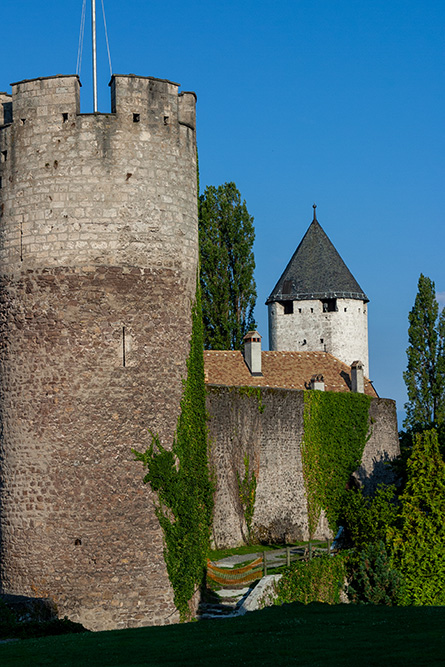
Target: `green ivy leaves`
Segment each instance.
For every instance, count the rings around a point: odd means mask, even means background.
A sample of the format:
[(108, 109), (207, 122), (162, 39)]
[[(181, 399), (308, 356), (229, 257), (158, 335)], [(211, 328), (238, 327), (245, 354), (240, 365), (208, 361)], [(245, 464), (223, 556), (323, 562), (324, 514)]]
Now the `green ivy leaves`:
[(307, 497), (308, 516), (310, 537), (314, 536), (322, 509), (324, 509), (331, 529), (336, 531), (346, 491), (346, 486), (350, 476), (359, 466), (365, 445), (369, 437), (369, 409), (371, 398), (363, 394), (359, 394), (313, 391), (305, 391), (304, 396), (304, 432), (302, 448), (303, 471)]
[(175, 440), (171, 450), (164, 449), (157, 435), (152, 435), (151, 445), (144, 453), (134, 452), (136, 459), (141, 461), (147, 470), (144, 480), (157, 495), (158, 502), (154, 509), (164, 534), (164, 554), (168, 575), (174, 591), (175, 604), (180, 613), (181, 621), (190, 620), (192, 613), (188, 603), (204, 579), (212, 520), (214, 488), (209, 471), (208, 461), (206, 413), (203, 356), (203, 341), (200, 291), (198, 285), (196, 300), (192, 308), (192, 332), (189, 357), (187, 363), (187, 377), (185, 381)]

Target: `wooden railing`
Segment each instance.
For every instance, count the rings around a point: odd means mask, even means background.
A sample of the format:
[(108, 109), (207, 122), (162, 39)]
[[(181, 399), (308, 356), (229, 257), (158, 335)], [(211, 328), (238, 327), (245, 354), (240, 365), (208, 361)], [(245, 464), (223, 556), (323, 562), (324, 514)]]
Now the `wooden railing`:
[(322, 553), (332, 553), (331, 544), (330, 540), (328, 540), (325, 547), (321, 547), (319, 543), (313, 544), (309, 542), (305, 545), (296, 548), (286, 547), (281, 562), (277, 562), (277, 551), (264, 551), (262, 555), (246, 565), (239, 568), (233, 568), (221, 567), (217, 565), (209, 560), (207, 562), (207, 577), (211, 580), (223, 586), (232, 587), (242, 587), (250, 583), (267, 575), (268, 569), (273, 569), (288, 565), (298, 560), (308, 560)]

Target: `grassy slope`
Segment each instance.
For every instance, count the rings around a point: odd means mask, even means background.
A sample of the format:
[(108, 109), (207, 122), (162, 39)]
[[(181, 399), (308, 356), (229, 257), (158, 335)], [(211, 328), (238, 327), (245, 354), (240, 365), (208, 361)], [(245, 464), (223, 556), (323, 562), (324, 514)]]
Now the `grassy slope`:
[(301, 667), (305, 665), (385, 665), (443, 665), (445, 653), (445, 607), (380, 607), (347, 605), (331, 606), (319, 604), (304, 606), (294, 604), (271, 608), (248, 614), (244, 617), (179, 625), (43, 638), (0, 645), (0, 665), (56, 665), (61, 667), (67, 665), (99, 665), (103, 667), (114, 665), (178, 665), (185, 666), (240, 665), (271, 666), (297, 664)]

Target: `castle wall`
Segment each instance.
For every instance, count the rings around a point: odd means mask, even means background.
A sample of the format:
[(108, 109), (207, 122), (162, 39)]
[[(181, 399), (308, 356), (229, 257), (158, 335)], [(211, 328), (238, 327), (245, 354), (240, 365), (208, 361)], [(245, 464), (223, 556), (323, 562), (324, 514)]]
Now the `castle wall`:
[(142, 464), (133, 461), (132, 448), (144, 450), (150, 442), (149, 430), (159, 433), (165, 447), (173, 443), (191, 330), (190, 306), (195, 292), (197, 257), (196, 165), (193, 93), (178, 94), (177, 83), (130, 75), (112, 79), (112, 113), (79, 115), (79, 82), (76, 76), (59, 76), (13, 84), (13, 124), (0, 130), (0, 149), (7, 156), (0, 166), (0, 259), (1, 263), (0, 308), (0, 411), (3, 431), (0, 443), (1, 504), (0, 508), (1, 592), (52, 597), (60, 612), (94, 630), (177, 621), (162, 551), (162, 537), (149, 488), (144, 486)]
[[(257, 478), (256, 500), (253, 521), (253, 532), (260, 540), (273, 542), (303, 540), (309, 539), (306, 498), (301, 455), (303, 428), (304, 391), (271, 389), (250, 389), (209, 385), (207, 389), (207, 405), (210, 416), (209, 427), (211, 443), (211, 464), (215, 472), (216, 483), (213, 538), (217, 548), (241, 545), (246, 537), (246, 528), (239, 496), (238, 475), (242, 478), (244, 474), (244, 456), (249, 456), (250, 469), (255, 471)], [(373, 491), (379, 482), (388, 480), (388, 470), (382, 461), (391, 459), (399, 454), (395, 402), (387, 399), (372, 399), (370, 410), (372, 433), (363, 453), (362, 463), (356, 474), (367, 492)], [(314, 537), (319, 538), (332, 537), (323, 513)]]
[(337, 299), (337, 310), (332, 312), (323, 312), (323, 305), (320, 299), (293, 301), (293, 313), (285, 314), (283, 304), (279, 302), (273, 302), (268, 305), (269, 328), (269, 350), (292, 351), (326, 351), (349, 365), (355, 360), (359, 360), (363, 363), (365, 376), (369, 378), (367, 308), (367, 304), (362, 301), (353, 299)]

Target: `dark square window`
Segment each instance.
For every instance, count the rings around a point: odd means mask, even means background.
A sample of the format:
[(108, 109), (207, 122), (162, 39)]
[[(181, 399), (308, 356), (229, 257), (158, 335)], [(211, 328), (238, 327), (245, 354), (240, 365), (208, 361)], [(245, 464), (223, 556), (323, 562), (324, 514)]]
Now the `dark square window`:
[(323, 299), (322, 302), (323, 312), (333, 312), (337, 311), (337, 300), (334, 298), (326, 298), (328, 299)]
[(284, 313), (285, 314), (293, 314), (294, 310), (293, 309), (293, 301), (285, 301), (284, 303), (283, 301)]

